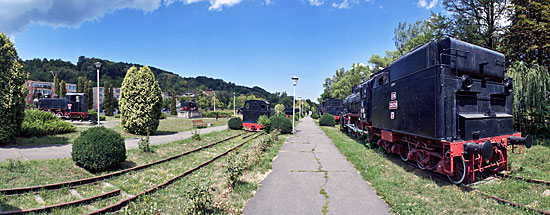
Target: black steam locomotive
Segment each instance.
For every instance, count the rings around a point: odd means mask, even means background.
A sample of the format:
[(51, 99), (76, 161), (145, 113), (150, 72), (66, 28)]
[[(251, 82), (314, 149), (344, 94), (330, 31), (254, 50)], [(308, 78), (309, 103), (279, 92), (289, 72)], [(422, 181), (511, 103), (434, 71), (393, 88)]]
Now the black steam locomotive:
[(340, 122), (342, 128), (356, 135), (368, 135), (369, 139), (389, 152), (399, 154), (403, 161), (415, 161), (419, 168), (433, 171), (446, 175), (452, 183), (475, 182), (475, 172), (491, 171), (497, 172), (508, 168), (508, 153), (521, 152), (521, 146), (531, 147), (531, 138), (514, 131), (513, 124), (513, 81), (505, 76), (505, 57), (500, 53), (454, 39), (447, 38), (437, 42), (430, 42), (415, 49), (393, 62), (391, 66), (372, 75), (368, 80), (353, 87), (353, 93), (344, 100), (345, 109)]
[(45, 111), (50, 112), (58, 117), (74, 119), (88, 119), (88, 99), (87, 94), (83, 93), (67, 93), (64, 98), (39, 98), (34, 100), (34, 106), (39, 109)]
[(265, 115), (269, 118), (273, 113), (272, 114), (273, 110), (270, 107), (270, 105), (268, 101), (255, 100), (248, 100), (244, 102), (244, 107), (241, 109), (243, 114), (243, 125), (246, 129), (248, 131), (259, 131), (264, 128), (263, 127), (262, 125), (258, 124), (257, 120), (261, 115)]
[(333, 115), (336, 121), (340, 121), (340, 115), (343, 111), (343, 103), (342, 99), (338, 99), (330, 98), (322, 101), (318, 110), (320, 116), (326, 113)]
[(184, 111), (197, 111), (198, 109), (197, 103), (194, 101), (186, 101), (181, 104), (181, 110)]

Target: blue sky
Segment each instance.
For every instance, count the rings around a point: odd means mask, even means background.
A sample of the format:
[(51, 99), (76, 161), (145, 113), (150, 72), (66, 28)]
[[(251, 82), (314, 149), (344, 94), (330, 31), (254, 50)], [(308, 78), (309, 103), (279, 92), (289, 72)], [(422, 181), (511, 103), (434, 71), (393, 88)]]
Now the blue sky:
[(315, 100), (321, 93), (324, 79), (333, 75), (335, 70), (342, 67), (348, 68), (354, 63), (365, 63), (372, 54), (382, 54), (395, 48), (392, 39), (394, 29), (399, 22), (411, 22), (429, 17), (431, 11), (438, 12), (442, 10), (438, 0), (233, 0), (26, 0), (0, 0), (0, 31), (12, 37), (21, 59), (44, 58), (61, 59), (76, 62), (79, 56), (96, 57), (110, 60), (143, 64), (167, 70), (185, 77), (200, 75), (223, 79), (240, 85), (259, 86), (271, 92), (282, 91), (292, 94), (291, 76), (296, 75), (300, 77), (297, 87), (297, 95)]

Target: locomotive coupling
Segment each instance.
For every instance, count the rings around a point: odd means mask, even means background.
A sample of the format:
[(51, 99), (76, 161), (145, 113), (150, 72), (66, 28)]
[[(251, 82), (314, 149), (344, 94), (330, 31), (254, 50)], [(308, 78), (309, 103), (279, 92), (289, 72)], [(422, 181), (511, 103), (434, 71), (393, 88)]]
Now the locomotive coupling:
[(470, 142), (464, 143), (464, 151), (468, 154), (481, 154), (482, 157), (486, 159), (491, 157), (493, 154), (493, 144), (489, 141), (485, 141), (484, 143), (476, 144), (478, 143)]
[(508, 139), (509, 144), (512, 145), (524, 145), (528, 148), (530, 148), (532, 145), (532, 136), (530, 135), (528, 135), (525, 137), (509, 136)]

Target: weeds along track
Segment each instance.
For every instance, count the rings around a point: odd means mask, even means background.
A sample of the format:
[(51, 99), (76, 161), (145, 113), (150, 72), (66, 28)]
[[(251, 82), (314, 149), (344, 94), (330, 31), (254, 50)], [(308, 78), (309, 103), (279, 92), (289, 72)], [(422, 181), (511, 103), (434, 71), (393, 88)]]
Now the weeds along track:
[[(465, 191), (472, 191), (481, 195), (486, 198), (492, 199), (500, 203), (506, 204), (515, 207), (521, 208), (542, 214), (550, 215), (550, 211), (546, 211), (526, 205), (515, 202), (493, 195), (487, 193), (480, 190), (474, 188), (468, 185), (455, 185)], [(496, 173), (495, 176), (505, 179), (512, 179), (519, 180), (531, 183), (550, 185), (550, 181), (546, 181), (537, 179), (531, 179), (523, 177), (518, 176), (514, 176), (502, 173)], [(405, 163), (416, 169), (418, 169), (430, 175), (443, 181), (449, 181), (446, 177), (440, 174), (428, 170), (417, 168), (417, 164), (409, 161)]]
[[(119, 201), (113, 204), (111, 204), (100, 209), (95, 210), (85, 214), (89, 215), (96, 214), (104, 214), (110, 212), (117, 211), (131, 202), (137, 200), (141, 196), (151, 193), (159, 189), (171, 184), (177, 180), (190, 174), (211, 163), (235, 150), (249, 142), (264, 134), (258, 134), (228, 149), (221, 153), (216, 155), (210, 159), (203, 162), (192, 168), (187, 170), (182, 173), (167, 180), (159, 184), (155, 185), (150, 188), (140, 192), (135, 195), (130, 195), (130, 196)], [(246, 136), (248, 137), (252, 135)]]
[[(121, 195), (127, 197), (135, 196), (127, 193), (136, 193), (136, 189), (147, 186), (173, 175), (178, 172), (182, 172), (181, 169), (200, 161), (200, 158), (224, 149), (233, 145), (235, 141), (246, 139), (255, 134), (250, 134), (242, 136), (247, 133), (241, 133), (236, 135), (172, 156), (146, 164), (103, 175), (71, 181), (45, 185), (28, 187), (24, 187), (0, 190), (0, 194), (9, 202), (3, 201), (4, 206), (8, 205), (8, 211), (0, 211), (0, 214), (17, 214), (35, 212), (54, 212), (59, 211), (59, 208), (67, 208), (67, 206), (72, 206), (92, 203), (104, 199)], [(85, 213), (85, 211), (77, 210), (73, 206), (72, 209), (61, 213)], [(89, 210), (96, 210), (95, 206), (88, 206)], [(148, 180), (138, 180), (145, 177)], [(32, 209), (18, 209), (20, 208), (34, 208)], [(219, 144), (223, 142), (227, 142), (227, 144)], [(100, 203), (98, 207), (104, 207)]]

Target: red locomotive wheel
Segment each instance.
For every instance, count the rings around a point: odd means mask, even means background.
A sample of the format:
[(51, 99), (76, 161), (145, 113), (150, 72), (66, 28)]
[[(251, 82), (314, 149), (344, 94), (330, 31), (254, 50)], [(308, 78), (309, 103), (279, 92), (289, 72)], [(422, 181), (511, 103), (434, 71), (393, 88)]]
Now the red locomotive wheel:
[(402, 148), (403, 149), (401, 153), (399, 154), (402, 160), (404, 161), (408, 161), (407, 153), (408, 154), (410, 150), (410, 145), (408, 142), (405, 147), (404, 145)]
[(466, 177), (466, 165), (463, 156), (459, 156), (461, 157), (454, 157), (453, 164), (453, 166), (454, 172), (447, 176), (450, 181), (455, 184), (459, 184), (463, 182)]

